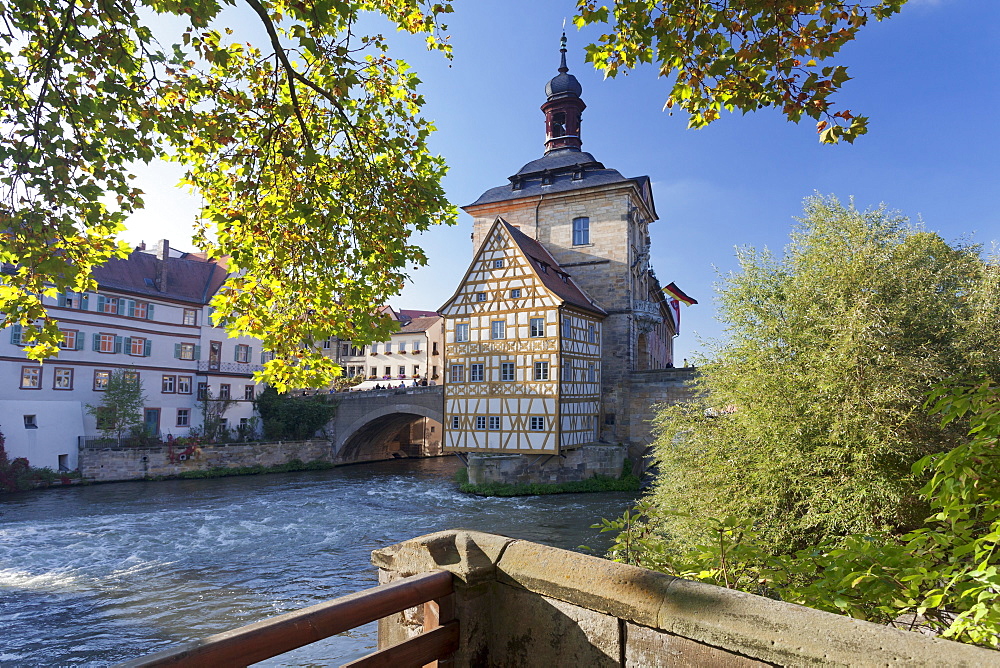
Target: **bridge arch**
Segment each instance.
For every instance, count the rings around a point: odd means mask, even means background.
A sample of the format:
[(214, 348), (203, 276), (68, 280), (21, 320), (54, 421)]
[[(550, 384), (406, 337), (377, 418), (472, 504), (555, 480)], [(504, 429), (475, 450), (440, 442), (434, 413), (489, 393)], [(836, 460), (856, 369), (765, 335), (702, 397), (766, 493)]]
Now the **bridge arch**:
[[(334, 423), (334, 436), (336, 458), (342, 462), (350, 462), (392, 458), (399, 455), (401, 449), (411, 444), (411, 438), (425, 446), (441, 441), (441, 424), (443, 420), (443, 393), (439, 387), (393, 392), (366, 392), (342, 397)], [(416, 450), (406, 454), (425, 454), (418, 445)]]

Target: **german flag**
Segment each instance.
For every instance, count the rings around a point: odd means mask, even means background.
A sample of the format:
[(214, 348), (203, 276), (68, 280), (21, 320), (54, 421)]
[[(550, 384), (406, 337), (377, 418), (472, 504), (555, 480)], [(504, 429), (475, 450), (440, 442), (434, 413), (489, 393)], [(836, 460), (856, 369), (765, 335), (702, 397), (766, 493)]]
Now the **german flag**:
[(677, 287), (675, 283), (672, 282), (663, 289), (663, 292), (686, 305), (698, 304), (698, 301), (690, 297), (679, 288)]

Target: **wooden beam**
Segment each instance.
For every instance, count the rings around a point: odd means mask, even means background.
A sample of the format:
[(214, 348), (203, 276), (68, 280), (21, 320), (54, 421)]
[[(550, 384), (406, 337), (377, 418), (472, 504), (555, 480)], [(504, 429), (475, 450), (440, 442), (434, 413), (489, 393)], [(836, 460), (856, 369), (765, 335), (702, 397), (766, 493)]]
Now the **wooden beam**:
[(120, 664), (117, 668), (146, 668), (176, 666), (188, 668), (210, 668), (243, 667), (292, 650), (432, 600), (448, 596), (453, 590), (451, 572), (433, 571), (406, 578), (272, 618)]
[(424, 665), (438, 666), (436, 659), (452, 654), (457, 650), (459, 643), (459, 623), (454, 621), (411, 638), (395, 645), (365, 656), (352, 662), (342, 665), (341, 668), (412, 668)]

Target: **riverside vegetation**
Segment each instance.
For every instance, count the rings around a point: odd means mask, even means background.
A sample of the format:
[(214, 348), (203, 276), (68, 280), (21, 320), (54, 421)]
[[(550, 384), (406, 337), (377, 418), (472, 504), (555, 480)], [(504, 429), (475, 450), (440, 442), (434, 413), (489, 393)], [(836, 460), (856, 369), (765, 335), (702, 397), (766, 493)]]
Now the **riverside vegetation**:
[(873, 621), (922, 628), (962, 642), (1000, 648), (1000, 413), (999, 363), (1000, 277), (996, 258), (984, 262), (978, 247), (949, 243), (881, 209), (861, 212), (832, 198), (814, 197), (806, 201), (806, 212), (782, 258), (750, 249), (739, 251), (741, 273), (726, 277), (720, 289), (721, 311), (730, 335), (701, 368), (694, 403), (661, 409), (655, 453), (661, 472), (639, 506), (619, 518), (594, 525), (618, 535), (609, 555), (616, 560)]

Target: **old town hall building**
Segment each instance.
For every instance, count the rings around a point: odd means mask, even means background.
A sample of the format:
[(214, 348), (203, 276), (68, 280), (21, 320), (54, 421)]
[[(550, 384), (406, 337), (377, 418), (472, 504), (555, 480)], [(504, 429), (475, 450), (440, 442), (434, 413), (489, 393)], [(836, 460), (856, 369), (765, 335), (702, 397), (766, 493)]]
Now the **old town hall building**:
[(503, 185), (490, 189), (463, 209), (473, 217), (474, 259), (454, 296), (439, 309), (445, 320), (445, 348), (448, 370), (445, 385), (445, 448), (450, 451), (554, 454), (591, 442), (629, 442), (624, 413), (628, 410), (629, 373), (673, 366), (673, 339), (677, 329), (668, 302), (649, 264), (649, 226), (657, 217), (648, 176), (628, 178), (581, 149), (582, 86), (568, 71), (564, 35), (558, 74), (545, 85), (545, 155), (526, 164)]

